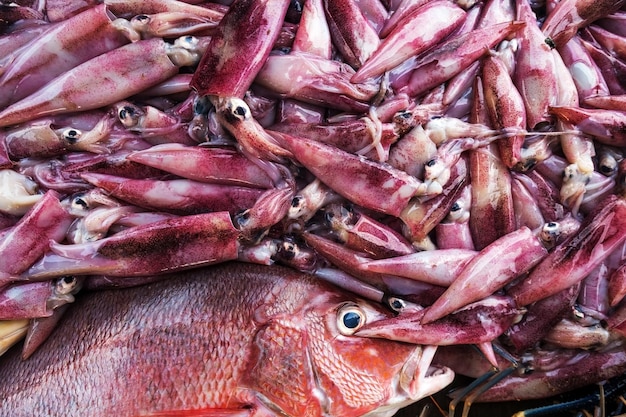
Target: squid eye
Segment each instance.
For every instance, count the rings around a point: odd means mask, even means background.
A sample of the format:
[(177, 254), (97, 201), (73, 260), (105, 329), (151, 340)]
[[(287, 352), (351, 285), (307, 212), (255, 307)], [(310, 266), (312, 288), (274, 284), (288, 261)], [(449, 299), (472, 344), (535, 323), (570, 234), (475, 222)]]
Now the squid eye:
[(299, 14), (303, 12), (303, 7), (304, 9), (303, 2), (294, 0), (292, 0), (290, 3), (290, 7), (291, 7)]
[(139, 122), (140, 113), (136, 109), (131, 106), (125, 105), (119, 109), (118, 113), (118, 117), (121, 123), (126, 127), (132, 127), (136, 126)]
[(397, 113), (396, 113), (395, 117), (397, 117), (401, 119), (410, 119), (413, 115), (411, 112), (407, 111), (401, 111)]
[(68, 294), (72, 292), (77, 288), (78, 284), (78, 279), (74, 276), (63, 276), (56, 281), (56, 286), (58, 294)]
[(570, 180), (573, 178), (574, 178), (576, 172), (575, 171), (573, 167), (569, 166), (565, 168), (562, 175), (564, 181)]
[(605, 175), (610, 175), (615, 171), (615, 167), (611, 165), (607, 164), (603, 164), (601, 165), (600, 166), (600, 172)]
[(79, 130), (71, 128), (67, 129), (62, 132), (63, 139), (67, 141), (68, 143), (73, 144), (77, 142), (80, 138), (82, 136), (82, 132)]
[(209, 112), (213, 107), (213, 106), (207, 97), (208, 96), (204, 96), (197, 98), (194, 100), (193, 107), (194, 114), (199, 115), (207, 115)]
[(542, 233), (543, 233), (548, 236), (552, 236), (558, 233), (559, 231), (559, 224), (556, 222), (549, 222), (545, 224), (544, 224), (542, 230), (541, 228)]
[(582, 320), (585, 319), (586, 315), (582, 310), (580, 306), (579, 305), (575, 305), (571, 307), (571, 313), (574, 319), (578, 320)]
[(386, 301), (386, 303), (389, 307), (392, 310), (397, 313), (398, 313), (403, 310), (406, 306), (406, 302), (403, 300), (399, 298), (395, 297), (389, 297)]
[(242, 106), (238, 106), (234, 108), (233, 113), (234, 114), (238, 116), (245, 117), (246, 113), (247, 113), (247, 109)]
[(451, 206), (450, 211), (453, 212), (461, 210), (461, 205), (457, 202), (456, 202)]
[(560, 234), (560, 227), (559, 223), (555, 222), (547, 222), (543, 227), (541, 231), (540, 237), (543, 242), (547, 244), (554, 244)]
[(284, 241), (281, 246), (278, 250), (282, 259), (285, 260), (293, 260), (296, 256), (298, 252), (298, 248), (296, 244), (294, 242)]
[(138, 15), (133, 18), (135, 20), (139, 22), (146, 22), (150, 21), (150, 17), (148, 15), (142, 14), (143, 15)]
[(361, 309), (354, 305), (347, 305), (339, 309), (337, 316), (337, 325), (339, 330), (341, 334), (346, 335), (352, 335), (364, 325), (366, 321), (366, 315)]
[(76, 196), (72, 199), (71, 204), (72, 208), (77, 210), (80, 211), (84, 211), (89, 209), (89, 205), (82, 195), (77, 195), (79, 196)]
[(196, 37), (191, 35), (188, 35), (177, 38), (174, 42), (174, 45), (188, 50), (193, 50), (197, 47), (199, 43), (199, 39)]
[(230, 112), (234, 119), (238, 120), (243, 121), (249, 118), (251, 114), (248, 106), (244, 100), (238, 99), (232, 99), (229, 104)]
[(428, 161), (427, 161), (425, 165), (428, 167), (433, 167), (437, 162), (437, 160), (433, 158), (434, 159), (432, 159)]
[(296, 208), (299, 207), (302, 203), (303, 205), (304, 197), (302, 196), (296, 196), (292, 199), (291, 206), (292, 207)]
[(242, 229), (245, 228), (246, 223), (248, 223), (250, 219), (251, 215), (250, 213), (250, 209), (249, 209), (237, 214), (234, 216), (234, 220), (235, 224), (238, 229)]

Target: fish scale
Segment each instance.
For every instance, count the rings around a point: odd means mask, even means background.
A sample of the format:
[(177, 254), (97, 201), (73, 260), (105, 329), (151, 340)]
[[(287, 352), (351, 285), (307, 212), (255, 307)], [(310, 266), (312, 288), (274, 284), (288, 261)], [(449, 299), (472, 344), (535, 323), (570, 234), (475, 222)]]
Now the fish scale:
[[(84, 415), (89, 408), (89, 415), (134, 415), (127, 407), (134, 406), (136, 411), (151, 404), (158, 404), (165, 409), (204, 407), (226, 402), (234, 390), (234, 383), (240, 373), (254, 330), (249, 320), (254, 305), (251, 301), (261, 302), (260, 294), (272, 281), (260, 282), (248, 287), (244, 299), (237, 300), (229, 296), (228, 282), (202, 281), (202, 274), (190, 273), (186, 279), (159, 283), (149, 289), (136, 291), (95, 294), (83, 298), (70, 316), (47, 342), (44, 349), (16, 367), (2, 366), (2, 381), (21, 380), (26, 384), (13, 385), (1, 384), (0, 395), (3, 399), (2, 416)], [(95, 392), (102, 400), (111, 395), (111, 401), (102, 410), (96, 398), (89, 398)], [(124, 391), (118, 391), (112, 380), (124, 380)], [(90, 323), (79, 329), (71, 325), (70, 320)], [(237, 333), (239, 337), (226, 340), (220, 335)], [(75, 398), (76, 407), (66, 408), (75, 401), (61, 402), (63, 398)], [(208, 299), (203, 299), (209, 284), (213, 287)], [(227, 356), (231, 356), (232, 361), (215, 361)], [(249, 308), (243, 312), (241, 306), (247, 304)], [(49, 398), (43, 403), (38, 399)], [(214, 326), (206, 325), (209, 320)], [(66, 345), (68, 339), (74, 341)]]
[(210, 268), (186, 271), (149, 285), (122, 290), (111, 290), (82, 294), (51, 336), (29, 359), (22, 361), (16, 348), (0, 358), (0, 416), (97, 416), (176, 415), (219, 415), (216, 410), (244, 411), (250, 408), (254, 416), (357, 416), (385, 406), (381, 417), (442, 388), (453, 379), (450, 370), (429, 373), (431, 381), (413, 380), (417, 385), (406, 388), (402, 384), (420, 374), (404, 375), (405, 368), (414, 369), (415, 354), (421, 347), (393, 341), (345, 336), (337, 332), (337, 314), (345, 304), (360, 308), (368, 317), (375, 320), (392, 314), (303, 274), (280, 267), (230, 263)]

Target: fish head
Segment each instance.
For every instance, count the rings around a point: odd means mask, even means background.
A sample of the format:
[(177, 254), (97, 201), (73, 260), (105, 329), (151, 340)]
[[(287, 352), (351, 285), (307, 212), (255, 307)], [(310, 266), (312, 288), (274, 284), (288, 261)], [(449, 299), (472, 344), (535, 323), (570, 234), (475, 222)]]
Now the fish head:
[(259, 349), (248, 376), (265, 404), (282, 415), (301, 416), (360, 416), (379, 417), (392, 416), (397, 410), (440, 390), (452, 382), (454, 374), (449, 368), (430, 366), (436, 348), (383, 339), (355, 336), (355, 332), (369, 321), (375, 321), (393, 315), (381, 306), (334, 291), (317, 293), (289, 315), (272, 317), (257, 336), (256, 345)]
[(381, 339), (356, 336), (355, 332), (368, 323), (391, 317), (391, 313), (378, 306), (363, 300), (352, 301), (344, 301), (326, 311), (318, 311), (319, 317), (324, 316), (324, 333), (322, 337), (321, 326), (314, 322), (319, 319), (312, 317), (309, 327), (309, 334), (320, 334), (310, 342), (309, 346), (319, 386), (330, 400), (326, 405), (329, 415), (338, 416), (364, 415), (370, 417), (392, 416), (400, 409), (427, 396), (439, 391), (452, 382), (454, 374), (449, 368), (430, 366), (436, 348), (398, 342), (386, 343)]

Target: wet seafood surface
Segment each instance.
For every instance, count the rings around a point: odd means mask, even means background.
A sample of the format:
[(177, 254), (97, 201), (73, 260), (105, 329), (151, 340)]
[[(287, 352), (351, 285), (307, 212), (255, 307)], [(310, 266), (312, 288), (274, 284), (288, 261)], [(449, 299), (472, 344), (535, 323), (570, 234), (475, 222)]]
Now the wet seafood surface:
[[(602, 383), (606, 388), (605, 415), (620, 414), (621, 377), (626, 371), (626, 133), (626, 7), (623, 0), (542, 2), (525, 0), (454, 1), (370, 0), (225, 0), (213, 2), (106, 0), (21, 2), (0, 7), (0, 355), (0, 376), (1, 391), (14, 398), (33, 384), (44, 393), (37, 415), (52, 414), (52, 383), (42, 357), (60, 356), (59, 333), (80, 351), (79, 335), (95, 324), (84, 318), (82, 299), (110, 300), (111, 305), (95, 312), (100, 327), (132, 326), (117, 310), (116, 298), (128, 300), (129, 315), (144, 308), (142, 289), (181, 289), (176, 277), (204, 273), (220, 280), (217, 299), (248, 285), (229, 278), (248, 268), (266, 279), (267, 298), (285, 274), (331, 283), (331, 288), (372, 306), (373, 316), (349, 315), (350, 334), (339, 337), (367, 346), (407, 347), (413, 353), (385, 368), (337, 348), (347, 359), (308, 366), (310, 381), (296, 380), (291, 395), (273, 397), (276, 388), (258, 375), (213, 388), (226, 397), (247, 389), (235, 402), (201, 402), (197, 396), (183, 406), (153, 397), (151, 412), (220, 415), (392, 416), (400, 408), (415, 402), (409, 413), (440, 416), (454, 397), (452, 408), (479, 402), (470, 415), (490, 412), (512, 413), (545, 401), (567, 403), (570, 393), (580, 398)], [(237, 366), (261, 354), (257, 371), (272, 359), (277, 345), (288, 346), (274, 357), (296, 355), (306, 343), (296, 337), (273, 337), (273, 327), (258, 331), (257, 350), (237, 350)], [(383, 394), (347, 393), (332, 375), (342, 370), (358, 382), (357, 368), (380, 377)], [(454, 371), (459, 386), (495, 374), (479, 391), (450, 394), (445, 387)], [(258, 311), (250, 315), (245, 303), (232, 308), (255, 319), (271, 314), (258, 294)], [(316, 310), (317, 290), (306, 284), (300, 295)], [(271, 370), (285, 374), (298, 367), (286, 359)], [(111, 398), (96, 385), (84, 391)], [(103, 357), (84, 351), (99, 367)], [(5, 413), (10, 416), (20, 407), (17, 399)], [(159, 314), (152, 309), (145, 315), (159, 323)], [(330, 337), (318, 332), (307, 343)], [(572, 404), (575, 411), (597, 405)], [(73, 351), (63, 360), (79, 362)], [(75, 319), (76, 335), (67, 329)]]

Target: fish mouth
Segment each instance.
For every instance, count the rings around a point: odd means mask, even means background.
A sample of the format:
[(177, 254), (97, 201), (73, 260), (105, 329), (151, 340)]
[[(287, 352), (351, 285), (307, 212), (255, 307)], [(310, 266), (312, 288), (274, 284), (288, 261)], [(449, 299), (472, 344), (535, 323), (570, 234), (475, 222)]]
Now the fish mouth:
[(431, 365), (432, 359), (438, 346), (424, 346), (418, 345), (411, 353), (401, 370), (397, 375), (397, 379), (392, 386), (395, 390), (385, 404), (361, 417), (390, 417), (396, 414), (398, 410), (416, 402), (425, 397), (433, 394), (443, 389), (453, 381), (455, 374), (451, 369), (444, 366)]
[(448, 367), (432, 364), (432, 360), (437, 350), (437, 346), (427, 345), (429, 346), (417, 346), (401, 370), (398, 388), (401, 389), (410, 401), (413, 402), (440, 391), (451, 383), (455, 376), (454, 372)]

